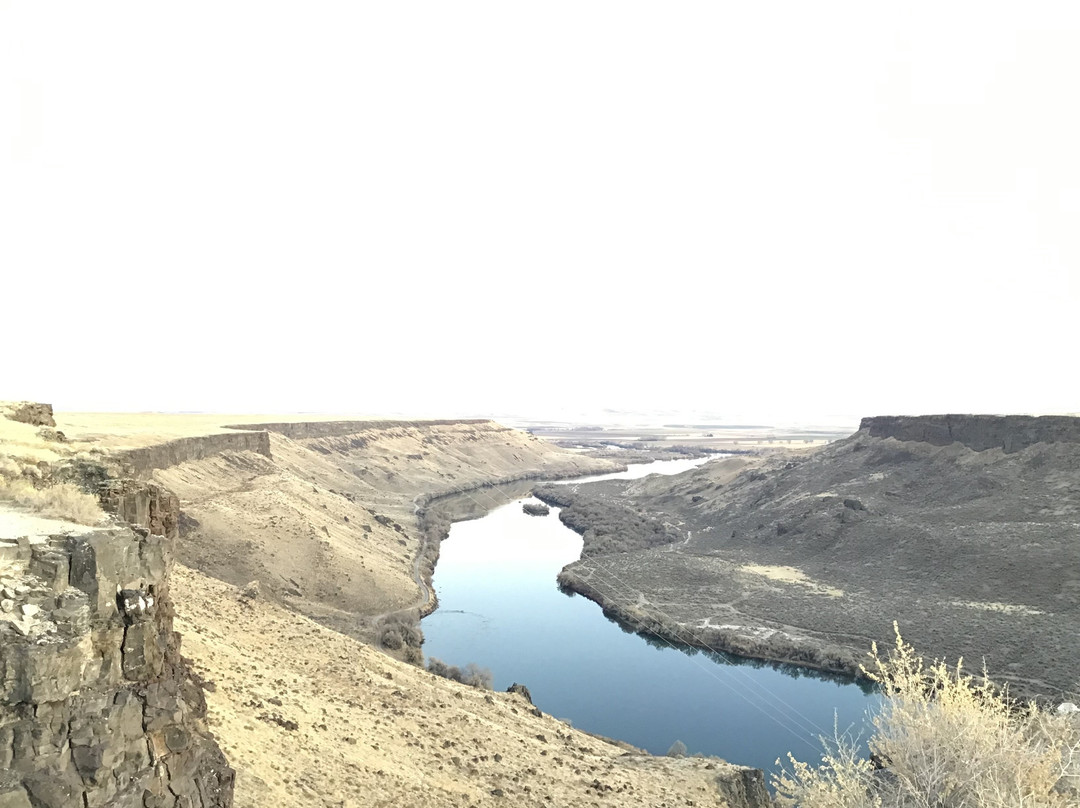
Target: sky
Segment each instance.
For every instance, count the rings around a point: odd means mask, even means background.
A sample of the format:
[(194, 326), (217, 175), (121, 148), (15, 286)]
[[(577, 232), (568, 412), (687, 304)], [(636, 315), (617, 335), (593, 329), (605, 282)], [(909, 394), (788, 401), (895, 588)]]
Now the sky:
[(710, 413), (716, 417), (801, 422), (887, 413), (1080, 411), (1076, 327), (1080, 288), (1080, 3), (901, 3), (543, 2), (0, 2), (0, 398), (44, 400), (66, 410), (298, 411), (549, 417), (606, 410)]

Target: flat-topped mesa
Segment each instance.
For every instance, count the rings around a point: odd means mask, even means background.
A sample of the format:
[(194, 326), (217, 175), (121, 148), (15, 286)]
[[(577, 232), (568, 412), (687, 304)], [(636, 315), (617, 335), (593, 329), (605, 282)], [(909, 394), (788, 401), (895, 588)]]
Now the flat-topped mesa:
[(432, 419), (430, 420), (365, 420), (262, 423), (225, 425), (225, 428), (243, 430), (261, 430), (277, 433), (294, 440), (350, 435), (369, 430), (382, 430), (400, 428), (420, 428), (438, 426), (468, 425), (472, 426), (489, 425), (494, 428), (507, 429), (488, 419)]
[(206, 726), (206, 703), (180, 655), (168, 583), (178, 512), (177, 497), (158, 486), (127, 482), (114, 484), (106, 494), (107, 503), (137, 524), (80, 529), (61, 521), (8, 518), (0, 549), (0, 806), (51, 808), (82, 806), (227, 808), (232, 805), (233, 772)]
[(1050, 416), (945, 414), (920, 416), (881, 416), (862, 418), (859, 431), (876, 438), (892, 438), (902, 441), (915, 441), (941, 446), (957, 442), (975, 451), (999, 448), (1006, 453), (1016, 452), (1038, 443), (1080, 443), (1080, 418), (1069, 416)]

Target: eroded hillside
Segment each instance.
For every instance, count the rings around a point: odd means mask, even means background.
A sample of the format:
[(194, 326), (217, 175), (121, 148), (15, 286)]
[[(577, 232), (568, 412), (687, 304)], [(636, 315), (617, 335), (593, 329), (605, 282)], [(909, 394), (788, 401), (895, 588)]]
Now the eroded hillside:
[(559, 450), (522, 432), (484, 422), (335, 422), (323, 424), (269, 424), (269, 457), (253, 451), (226, 451), (151, 471), (154, 479), (179, 494), (185, 516), (179, 558), (187, 565), (235, 585), (258, 579), (265, 594), (343, 631), (364, 632), (367, 618), (398, 609), (428, 606), (430, 599), (424, 579), (438, 547), (428, 547), (418, 518), (427, 503), (439, 495), (531, 476), (564, 477), (617, 468), (613, 463)]
[(258, 808), (271, 805), (319, 805), (361, 808), (372, 806), (550, 806), (554, 805), (671, 806), (695, 805), (767, 808), (762, 772), (706, 759), (658, 758), (587, 734), (540, 712), (519, 695), (478, 690), (451, 682), (390, 657), (275, 604), (240, 597), (236, 589), (186, 568), (178, 568), (174, 584), (179, 628), (198, 671), (213, 684), (207, 695), (211, 725), (237, 772), (236, 806)]
[[(894, 619), (907, 639), (928, 656), (963, 658), (977, 668), (984, 658), (991, 674), (1023, 693), (1058, 693), (1077, 684), (1080, 614), (1080, 419), (962, 416), (865, 420), (857, 434), (808, 455), (714, 462), (676, 477), (569, 487), (558, 494), (566, 521), (586, 533), (586, 559), (565, 569), (562, 582), (594, 598), (632, 624), (687, 640), (748, 654), (843, 670), (856, 667), (872, 640), (889, 643)], [(643, 518), (670, 535), (664, 546), (605, 554), (618, 531), (620, 511), (629, 531), (640, 533)]]

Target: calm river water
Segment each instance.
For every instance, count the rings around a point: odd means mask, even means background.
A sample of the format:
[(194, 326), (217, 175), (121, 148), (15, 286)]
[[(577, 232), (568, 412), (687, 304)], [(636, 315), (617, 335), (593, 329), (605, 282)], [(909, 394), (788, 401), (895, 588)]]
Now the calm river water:
[[(772, 772), (790, 750), (799, 759), (818, 762), (821, 750), (818, 735), (833, 736), (835, 727), (868, 737), (867, 712), (879, 699), (852, 682), (800, 669), (674, 648), (625, 631), (602, 615), (600, 607), (583, 597), (564, 594), (556, 586), (556, 575), (563, 566), (579, 558), (583, 540), (559, 521), (557, 508), (547, 518), (524, 515), (521, 504), (533, 501), (520, 490), (470, 492), (472, 510), (488, 505), (496, 508), (481, 518), (455, 523), (443, 545), (433, 581), (441, 607), (423, 621), (426, 655), (460, 666), (471, 662), (492, 670), (496, 690), (517, 682), (528, 685), (537, 707), (580, 728), (628, 742), (662, 755), (679, 739), (692, 754), (699, 752)], [(641, 477), (649, 473), (678, 473), (704, 461), (668, 461), (630, 467), (630, 471), (603, 478)]]

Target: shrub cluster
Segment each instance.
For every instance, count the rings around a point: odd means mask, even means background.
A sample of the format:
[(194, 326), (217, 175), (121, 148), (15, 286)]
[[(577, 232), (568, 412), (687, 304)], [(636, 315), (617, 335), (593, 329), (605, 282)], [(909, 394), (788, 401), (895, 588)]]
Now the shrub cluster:
[(378, 634), (380, 646), (392, 650), (400, 650), (404, 648), (414, 648), (419, 649), (423, 642), (423, 634), (419, 626), (416, 615), (408, 612), (399, 612), (386, 616), (380, 625)]
[(471, 662), (463, 668), (456, 666), (448, 665), (435, 657), (428, 658), (427, 670), (435, 675), (480, 689), (488, 690), (492, 689), (493, 681), (493, 675), (491, 671), (485, 668), (481, 668)]
[(546, 503), (562, 508), (558, 517), (566, 526), (583, 536), (584, 543), (582, 558), (613, 553), (623, 553), (673, 543), (681, 538), (676, 530), (647, 515), (620, 504), (588, 496), (564, 486), (547, 485), (534, 488), (534, 495)]

